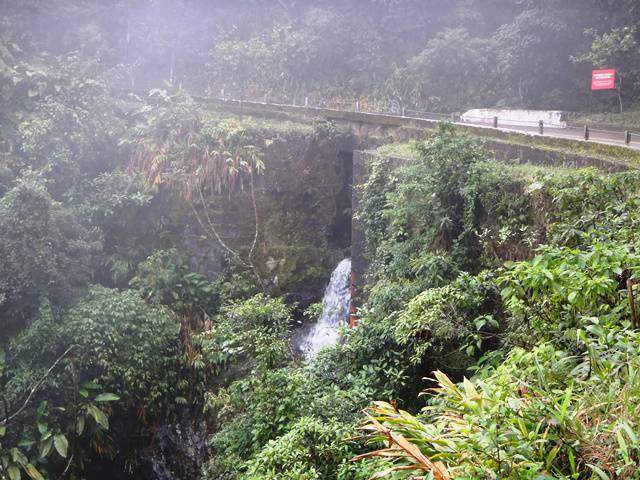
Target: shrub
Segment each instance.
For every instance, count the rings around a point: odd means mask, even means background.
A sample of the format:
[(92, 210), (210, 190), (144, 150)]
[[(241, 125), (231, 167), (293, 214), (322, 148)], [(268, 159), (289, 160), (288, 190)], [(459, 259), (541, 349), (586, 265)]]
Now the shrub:
[(137, 405), (140, 409), (140, 414), (161, 412), (166, 405), (172, 405), (180, 362), (178, 355), (178, 325), (163, 308), (149, 305), (140, 298), (137, 292), (132, 290), (121, 292), (100, 287), (94, 287), (86, 298), (62, 315), (61, 337), (70, 344), (78, 345), (77, 357), (82, 372), (88, 378), (98, 380), (101, 384)]
[(225, 305), (222, 309), (213, 328), (194, 337), (194, 342), (200, 349), (193, 362), (196, 367), (221, 372), (232, 366), (247, 371), (255, 368), (262, 371), (283, 366), (291, 357), (291, 350), (289, 346), (289, 331), (291, 320), (291, 312), (282, 299), (272, 299), (264, 295), (260, 294), (246, 300), (238, 300)]
[[(12, 462), (22, 465), (28, 473), (31, 467), (25, 462), (42, 463), (45, 473), (65, 470), (60, 458), (48, 458), (53, 448), (72, 465), (90, 461), (92, 450), (112, 459), (115, 449), (106, 431), (112, 423), (111, 434), (120, 438), (126, 438), (145, 425), (145, 420), (171, 412), (176, 392), (176, 377), (181, 367), (178, 355), (178, 327), (165, 309), (146, 304), (135, 291), (120, 292), (95, 286), (87, 296), (73, 306), (59, 312), (42, 299), (39, 315), (9, 343), (6, 366), (0, 365), (3, 404), (0, 413), (4, 418), (27, 399), (25, 410), (9, 426), (9, 434), (2, 444), (12, 449)], [(0, 462), (6, 467), (11, 464), (0, 451)], [(109, 418), (116, 411), (121, 414), (111, 423)], [(42, 478), (32, 470), (31, 478)], [(139, 420), (131, 423), (131, 417)]]
[(145, 299), (149, 302), (168, 306), (176, 313), (190, 317), (212, 316), (216, 314), (219, 308), (221, 300), (215, 284), (209, 281), (202, 275), (190, 271), (185, 261), (175, 249), (155, 251), (143, 262), (139, 265), (137, 274), (131, 281), (132, 286), (139, 289)]
[(411, 355), (410, 361), (417, 364), (429, 359), (437, 366), (452, 371), (463, 371), (475, 360), (475, 355), (486, 351), (488, 347), (497, 348), (500, 344), (500, 330), (501, 308), (499, 291), (490, 272), (484, 272), (476, 276), (463, 274), (454, 282), (447, 286), (426, 290), (413, 298), (399, 316), (395, 326), (395, 335), (397, 340)]
[(432, 474), (434, 478), (476, 478), (487, 476), (514, 479), (555, 478), (633, 478), (640, 465), (640, 443), (636, 434), (638, 407), (634, 400), (640, 393), (640, 378), (637, 374), (640, 339), (637, 333), (611, 330), (601, 335), (582, 335), (589, 352), (579, 356), (557, 349), (552, 344), (542, 344), (531, 351), (515, 348), (499, 367), (482, 369), (476, 379), (456, 385), (443, 373), (436, 372), (437, 396), (418, 418), (381, 401), (370, 410), (365, 428), (371, 442), (386, 442), (386, 454), (397, 456), (396, 468), (407, 466), (401, 478), (408, 478), (419, 472)]
[(502, 293), (505, 304), (511, 315), (526, 330), (533, 331), (536, 335), (562, 337), (564, 331), (584, 325), (586, 317), (598, 317), (602, 322), (614, 323), (627, 322), (629, 318), (629, 307), (626, 289), (626, 279), (631, 278), (640, 267), (640, 258), (625, 245), (613, 243), (597, 243), (584, 250), (580, 250), (563, 247), (542, 247), (536, 257), (529, 261), (509, 265), (498, 281), (504, 286)]
[(0, 257), (4, 258), (0, 265), (0, 324), (4, 330), (14, 327), (35, 312), (39, 295), (49, 296), (60, 303), (70, 300), (69, 290), (85, 281), (88, 274), (88, 257), (91, 249), (87, 233), (75, 219), (49, 196), (42, 181), (33, 176), (29, 175), (21, 179), (16, 186), (0, 198)]
[(303, 417), (293, 424), (287, 433), (267, 443), (250, 463), (245, 479), (250, 480), (332, 480), (336, 478), (336, 473), (342, 465), (355, 455), (356, 451), (348, 441), (350, 429), (348, 424), (332, 422), (325, 422), (309, 417)]

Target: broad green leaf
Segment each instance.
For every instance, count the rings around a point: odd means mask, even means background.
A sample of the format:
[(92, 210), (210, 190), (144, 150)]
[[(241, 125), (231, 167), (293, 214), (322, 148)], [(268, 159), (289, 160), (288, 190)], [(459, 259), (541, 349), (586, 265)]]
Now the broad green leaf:
[(550, 469), (559, 451), (560, 451), (561, 445), (556, 445), (547, 455), (545, 460), (546, 468)]
[(58, 453), (61, 457), (66, 458), (68, 453), (68, 441), (64, 434), (59, 434), (54, 437), (54, 442), (55, 448)]
[(108, 419), (105, 413), (94, 405), (90, 405), (88, 408), (89, 413), (100, 426), (106, 430), (109, 426)]
[(622, 422), (620, 426), (626, 432), (633, 444), (637, 444), (638, 442), (638, 438), (636, 434), (633, 431), (629, 424), (625, 422)]
[(107, 402), (116, 401), (120, 399), (121, 398), (116, 395), (111, 393), (104, 393), (99, 395), (93, 400), (96, 402)]
[(463, 381), (463, 385), (465, 392), (466, 396), (470, 398), (475, 398), (479, 397), (478, 393), (474, 385), (466, 378), (464, 378)]
[(7, 470), (9, 480), (21, 480), (21, 474), (20, 469), (15, 466), (9, 466)]
[(617, 430), (616, 433), (617, 438), (619, 445), (621, 453), (625, 461), (625, 464), (630, 464), (631, 460), (629, 456), (628, 448), (626, 440), (625, 440), (621, 430)]
[(82, 435), (85, 425), (85, 417), (83, 416), (78, 417), (78, 418), (75, 426), (77, 435)]
[(86, 389), (93, 390), (100, 389), (101, 387), (100, 385), (95, 382), (89, 381), (91, 382), (86, 382), (82, 384), (82, 387)]
[(456, 395), (460, 395), (457, 386), (449, 379), (447, 375), (442, 372), (438, 370), (433, 373), (436, 379), (440, 384), (444, 388), (448, 391)]
[(29, 462), (27, 458), (21, 451), (16, 448), (12, 448), (11, 451), (13, 462), (17, 463), (21, 465), (25, 465)]
[(39, 448), (39, 454), (41, 458), (44, 458), (48, 456), (51, 451), (53, 444), (53, 437), (49, 437), (41, 441)]

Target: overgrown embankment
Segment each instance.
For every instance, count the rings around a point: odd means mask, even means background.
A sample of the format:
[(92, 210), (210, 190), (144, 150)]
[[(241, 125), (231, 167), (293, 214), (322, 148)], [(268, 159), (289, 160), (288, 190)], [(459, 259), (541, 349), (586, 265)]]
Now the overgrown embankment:
[[(417, 373), (433, 378), (431, 371), (437, 368), (426, 408), (418, 418), (397, 410), (393, 404), (381, 403), (370, 409), (366, 430), (371, 444), (389, 448), (373, 455), (397, 455), (400, 479), (420, 473), (443, 479), (457, 474), (469, 479), (490, 475), (505, 478), (632, 478), (637, 469), (636, 424), (638, 391), (637, 370), (640, 343), (632, 290), (640, 263), (636, 250), (638, 173), (603, 174), (593, 170), (559, 170), (503, 165), (468, 157), (469, 146), (450, 132), (420, 148), (416, 162), (391, 174), (383, 162), (373, 173), (366, 193), (363, 219), (368, 225), (374, 282), (368, 304), (377, 328), (388, 331), (408, 358), (402, 363), (419, 366)], [(461, 380), (462, 375), (472, 378), (457, 386), (449, 379)]]
[[(367, 232), (371, 285), (358, 327), (344, 332), (344, 341), (305, 366), (281, 356), (279, 366), (257, 357), (258, 377), (248, 377), (212, 397), (211, 407), (221, 415), (221, 428), (213, 439), (213, 456), (207, 470), (209, 478), (290, 479), (297, 478), (364, 479), (379, 471), (392, 478), (408, 478), (421, 474), (441, 478), (458, 475), (477, 479), (489, 474), (517, 479), (541, 476), (596, 478), (605, 474), (632, 475), (637, 459), (633, 445), (637, 388), (635, 372), (639, 342), (633, 323), (625, 282), (640, 265), (634, 250), (640, 176), (634, 172), (606, 174), (596, 171), (505, 165), (494, 161), (472, 140), (444, 126), (434, 138), (417, 146), (417, 159), (399, 167), (383, 157), (371, 165), (359, 217)], [(364, 432), (369, 448), (353, 435), (363, 418), (359, 411), (374, 399), (388, 400), (369, 410)], [(233, 307), (248, 322), (256, 311), (255, 300)], [(416, 417), (397, 409), (419, 412), (426, 399), (429, 407)], [(434, 385), (438, 389), (418, 398), (418, 392)], [(459, 387), (452, 383), (465, 377), (474, 377)], [(214, 337), (208, 337), (207, 348), (217, 349)], [(599, 385), (607, 392), (598, 400)], [(350, 463), (353, 455), (366, 460)]]

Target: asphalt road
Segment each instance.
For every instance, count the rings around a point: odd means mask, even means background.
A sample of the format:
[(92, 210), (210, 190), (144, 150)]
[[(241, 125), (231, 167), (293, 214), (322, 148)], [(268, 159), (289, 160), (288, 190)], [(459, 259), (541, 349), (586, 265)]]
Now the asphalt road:
[[(627, 145), (625, 142), (625, 132), (619, 132), (590, 129), (589, 140), (591, 142), (630, 148), (640, 150), (640, 134), (631, 133), (631, 142)], [(545, 126), (543, 130), (543, 136), (576, 140), (584, 140), (584, 129), (576, 127), (568, 127), (564, 128), (550, 127)], [(509, 132), (523, 132), (535, 135), (540, 135), (538, 127), (511, 124), (504, 122), (498, 125), (498, 130)], [(488, 128), (494, 128), (486, 122), (476, 122), (468, 121), (460, 123), (467, 125), (482, 126)]]

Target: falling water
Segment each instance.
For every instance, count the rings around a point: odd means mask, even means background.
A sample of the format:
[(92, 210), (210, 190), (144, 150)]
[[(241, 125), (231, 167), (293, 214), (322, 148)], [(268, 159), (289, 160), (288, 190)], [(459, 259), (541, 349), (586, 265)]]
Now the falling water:
[(311, 329), (301, 343), (301, 349), (307, 358), (311, 358), (324, 347), (333, 345), (337, 343), (339, 338), (338, 330), (341, 323), (347, 319), (349, 314), (351, 262), (350, 258), (344, 258), (337, 266), (333, 272), (329, 283), (324, 293), (322, 314), (317, 322)]

